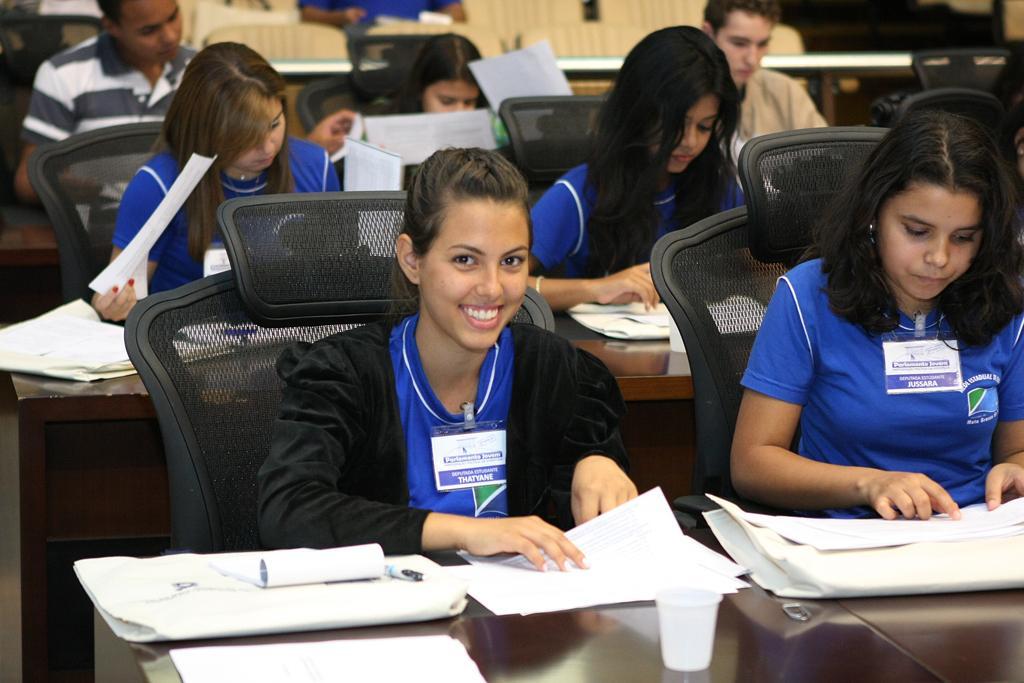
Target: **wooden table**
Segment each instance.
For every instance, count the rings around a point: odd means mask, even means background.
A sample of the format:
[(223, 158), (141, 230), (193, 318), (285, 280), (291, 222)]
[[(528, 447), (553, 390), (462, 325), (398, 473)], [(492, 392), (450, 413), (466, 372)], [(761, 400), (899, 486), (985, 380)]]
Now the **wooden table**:
[[(474, 602), (459, 618), (426, 623), (247, 638), (148, 644), (130, 644), (115, 638), (102, 618), (95, 617), (97, 680), (169, 682), (180, 680), (167, 652), (173, 647), (303, 642), (340, 639), (449, 634), (462, 642), (488, 682), (524, 681), (562, 683), (588, 682), (749, 681), (939, 681), (930, 668), (835, 601), (802, 601), (812, 618), (803, 624), (784, 616), (780, 601), (755, 586), (725, 597), (719, 611), (713, 659), (709, 670), (686, 674), (662, 668), (656, 610), (650, 602), (525, 616), (492, 616)], [(1018, 609), (1024, 608), (1024, 597), (1019, 596)]]
[(30, 215), (26, 216), (31, 222), (10, 222), (6, 212), (0, 210), (0, 323), (10, 323), (34, 317), (61, 304), (61, 287), (58, 252), (52, 226), (45, 222), (45, 215), (35, 218)]
[[(0, 634), (0, 681), (45, 681), (59, 668), (81, 673), (73, 680), (91, 680), (90, 606), (72, 574), (71, 562), (82, 557), (122, 554), (143, 555), (158, 553), (169, 545), (169, 506), (165, 460), (152, 402), (137, 376), (91, 383), (80, 383), (0, 372)], [(659, 484), (670, 497), (689, 492), (693, 458), (692, 390), (685, 355), (669, 353), (667, 342), (634, 345), (591, 338), (576, 342), (606, 362), (619, 379), (629, 412), (621, 428), (633, 463), (632, 475), (642, 491)]]

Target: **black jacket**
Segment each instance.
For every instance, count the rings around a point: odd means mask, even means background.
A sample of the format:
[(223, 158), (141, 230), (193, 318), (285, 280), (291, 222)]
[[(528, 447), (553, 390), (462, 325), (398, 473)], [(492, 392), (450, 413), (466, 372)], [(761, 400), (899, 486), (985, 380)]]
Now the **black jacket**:
[[(422, 527), (429, 510), (410, 509), (406, 472), (406, 450), (388, 345), (391, 326), (380, 322), (328, 337), (314, 344), (299, 344), (284, 353), (278, 363), (278, 373), (286, 384), (279, 414), (274, 424), (270, 456), (259, 471), (259, 524), (261, 540), (268, 547), (326, 547), (379, 542), (387, 553), (415, 553), (421, 550)], [(602, 362), (559, 337), (531, 325), (512, 325), (515, 362), (511, 403), (507, 423), (507, 480), (509, 515), (542, 514), (550, 490), (569, 492), (575, 463), (596, 452), (611, 457), (626, 470), (627, 462), (617, 423), (626, 410), (616, 382)]]

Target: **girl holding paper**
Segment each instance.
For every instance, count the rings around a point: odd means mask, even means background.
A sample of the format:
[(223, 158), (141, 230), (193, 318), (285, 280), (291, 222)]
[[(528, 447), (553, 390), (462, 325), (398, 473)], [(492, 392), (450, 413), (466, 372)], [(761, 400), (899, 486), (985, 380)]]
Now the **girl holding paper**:
[[(234, 43), (217, 43), (202, 50), (190, 61), (164, 121), (161, 137), (162, 151), (143, 166), (129, 184), (122, 198), (113, 239), (112, 260), (130, 243), (165, 195), (192, 154), (218, 157), (148, 254), (149, 292), (168, 290), (204, 276), (205, 254), (217, 240), (216, 209), (227, 198), (274, 193), (340, 190), (337, 175), (323, 147), (285, 136), (285, 81), (264, 59), (248, 47)], [(93, 296), (92, 304), (105, 319), (123, 320), (136, 301), (133, 280), (126, 287)]]
[(550, 490), (571, 491), (573, 518), (581, 523), (637, 495), (625, 472), (626, 457), (617, 426), (625, 408), (615, 380), (599, 361), (557, 336), (530, 325), (509, 325), (525, 296), (530, 230), (526, 183), (516, 169), (498, 154), (477, 149), (449, 149), (437, 152), (421, 165), (408, 192), (404, 228), (396, 244), (395, 299), (416, 302), (408, 316), (359, 327), (310, 345), (301, 344), (282, 355), (277, 369), (286, 386), (269, 456), (259, 473), (259, 523), (262, 542), (270, 547), (320, 547), (379, 542), (389, 554), (460, 548), (482, 555), (522, 552), (539, 568), (544, 566), (541, 550), (563, 568), (567, 558), (582, 567), (583, 557), (559, 529), (535, 515), (545, 514)]
[[(680, 26), (659, 30), (645, 37), (627, 56), (599, 116), (588, 163), (570, 170), (544, 194), (531, 211), (535, 236), (530, 270), (540, 275), (532, 282), (556, 311), (584, 302), (621, 303), (637, 301), (652, 305), (658, 300), (648, 266), (651, 247), (661, 235), (742, 203), (742, 195), (734, 181), (735, 169), (728, 155), (737, 120), (738, 95), (723, 54), (706, 35), (696, 28)], [(559, 277), (543, 277), (543, 272), (557, 272)]]
[(732, 481), (740, 495), (779, 507), (821, 511), (830, 516), (882, 516), (926, 519), (939, 511), (958, 518), (960, 506), (986, 501), (990, 509), (1024, 492), (1024, 300), (1021, 279), (1024, 260), (1016, 216), (1016, 184), (988, 133), (969, 120), (943, 113), (924, 113), (904, 118), (882, 139), (851, 186), (837, 200), (829, 219), (821, 223), (811, 257), (780, 279), (756, 340), (742, 384), (746, 389), (738, 416), (731, 457)]

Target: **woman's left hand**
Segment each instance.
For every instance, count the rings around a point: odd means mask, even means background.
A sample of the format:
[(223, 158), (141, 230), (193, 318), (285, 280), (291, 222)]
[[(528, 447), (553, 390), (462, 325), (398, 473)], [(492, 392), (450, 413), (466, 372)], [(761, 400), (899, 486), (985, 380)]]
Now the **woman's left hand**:
[(352, 110), (342, 109), (327, 116), (318, 123), (308, 136), (308, 140), (325, 148), (332, 155), (341, 148), (355, 120), (356, 114)]
[(581, 524), (637, 496), (637, 488), (614, 460), (604, 455), (592, 455), (584, 458), (577, 463), (573, 474), (571, 508), (576, 524)]
[(986, 482), (986, 500), (988, 509), (992, 510), (996, 508), (1002, 503), (1024, 495), (1024, 466), (1010, 462), (1004, 462), (994, 466), (987, 475)]

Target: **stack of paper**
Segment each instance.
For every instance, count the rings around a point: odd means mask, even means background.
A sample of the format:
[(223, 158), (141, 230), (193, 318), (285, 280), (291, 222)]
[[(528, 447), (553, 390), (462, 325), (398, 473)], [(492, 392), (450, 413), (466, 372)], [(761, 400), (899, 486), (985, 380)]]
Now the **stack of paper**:
[(655, 488), (629, 502), (567, 532), (567, 536), (585, 555), (589, 568), (560, 571), (550, 560), (547, 571), (537, 571), (523, 556), (490, 558), (467, 556), (471, 566), (446, 567), (444, 571), (469, 581), (469, 593), (495, 614), (527, 614), (578, 608), (595, 605), (651, 600), (660, 588), (681, 585), (730, 594), (749, 585), (737, 578), (747, 570), (683, 535), (660, 489)]
[(280, 633), (383, 624), (423, 621), (454, 616), (462, 612), (466, 604), (466, 582), (445, 575), (436, 564), (420, 556), (397, 557), (387, 561), (425, 574), (425, 579), (417, 582), (385, 578), (375, 580), (324, 583), (266, 588), (220, 574), (210, 563), (232, 565), (245, 556), (260, 557), (264, 553), (235, 553), (216, 555), (179, 554), (145, 559), (113, 557), (78, 560), (73, 568), (94, 605), (117, 636), (133, 642), (143, 642)]
[(811, 519), (791, 517), (774, 517), (747, 513), (731, 502), (710, 496), (723, 508), (704, 514), (717, 538), (731, 556), (751, 569), (752, 578), (763, 587), (785, 597), (824, 598), (954, 592), (1024, 587), (1024, 499), (1009, 502), (990, 512), (982, 505), (962, 509), (963, 519), (953, 520), (941, 515), (927, 520), (903, 520)]
[(640, 303), (618, 305), (580, 304), (567, 310), (570, 316), (582, 325), (603, 335), (618, 339), (643, 340), (663, 340), (669, 338), (672, 324), (671, 317), (664, 304), (659, 304), (650, 310)]
[(224, 681), (245, 681), (249, 683), (321, 683), (325, 681), (359, 681), (365, 683), (403, 681), (416, 681), (420, 683), (483, 683), (484, 679), (460, 642), (446, 635), (407, 637), (245, 646), (223, 646), (171, 650), (170, 655), (183, 683), (220, 683)]
[(83, 301), (76, 300), (36, 318), (0, 330), (0, 369), (82, 381), (90, 381), (123, 376), (135, 373), (125, 347), (121, 326), (101, 322), (94, 309)]

